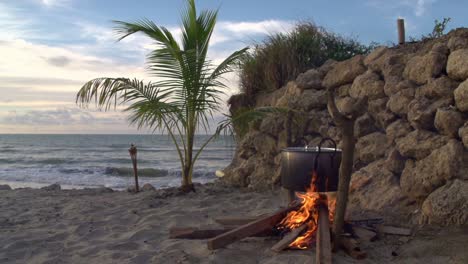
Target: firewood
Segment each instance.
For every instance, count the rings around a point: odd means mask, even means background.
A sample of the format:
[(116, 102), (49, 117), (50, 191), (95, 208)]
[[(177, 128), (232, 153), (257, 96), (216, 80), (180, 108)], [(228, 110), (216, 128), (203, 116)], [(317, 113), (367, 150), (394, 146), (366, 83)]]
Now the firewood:
[(377, 233), (359, 226), (353, 226), (353, 231), (355, 235), (363, 241), (373, 241), (377, 240), (378, 236), (378, 234)]
[(355, 239), (347, 237), (341, 237), (340, 241), (340, 245), (345, 251), (348, 255), (355, 259), (363, 259), (367, 257), (367, 254), (361, 250), (359, 246), (357, 241)]
[(299, 236), (300, 236), (303, 231), (306, 230), (307, 226), (307, 224), (304, 224), (294, 229), (287, 234), (277, 243), (271, 248), (271, 250), (278, 253), (285, 249)]
[(332, 250), (330, 233), (329, 216), (329, 212), (326, 203), (324, 204), (319, 204), (318, 228), (317, 233), (316, 242), (317, 240), (316, 247), (316, 263), (321, 264), (332, 264)]
[(412, 234), (411, 229), (398, 227), (379, 225), (381, 226), (377, 226), (377, 231), (380, 233), (390, 234), (394, 235), (409, 236)]
[(208, 249), (212, 250), (220, 248), (247, 237), (269, 230), (273, 229), (285, 216), (288, 212), (297, 208), (299, 208), (297, 204), (288, 207), (280, 210), (270, 215), (266, 216), (247, 224), (241, 226), (235, 229), (208, 240), (207, 245), (208, 245)]

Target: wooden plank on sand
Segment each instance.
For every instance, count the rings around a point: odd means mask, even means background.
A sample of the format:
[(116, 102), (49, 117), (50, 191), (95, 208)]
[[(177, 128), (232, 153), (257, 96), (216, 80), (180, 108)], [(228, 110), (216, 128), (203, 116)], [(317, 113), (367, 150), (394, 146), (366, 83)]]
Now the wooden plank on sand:
[(328, 208), (326, 204), (319, 204), (319, 208), (318, 225), (316, 241), (316, 264), (332, 264), (332, 251), (330, 231), (329, 217), (329, 213)]
[(307, 228), (307, 224), (304, 224), (292, 230), (287, 234), (277, 243), (271, 248), (271, 250), (278, 253), (287, 248), (288, 248), (291, 243)]
[(377, 240), (378, 236), (377, 233), (367, 229), (358, 226), (354, 226), (353, 229), (354, 234), (363, 241), (373, 241)]
[(284, 218), (289, 211), (298, 207), (296, 206), (286, 208), (282, 209), (270, 215), (263, 217), (252, 222), (241, 226), (237, 228), (211, 239), (207, 241), (208, 249), (213, 250), (223, 247), (241, 239), (263, 232), (267, 230), (271, 230), (275, 226)]
[(377, 231), (381, 233), (396, 235), (409, 236), (411, 235), (411, 229), (398, 227), (389, 226), (385, 226), (381, 225), (382, 226), (377, 226)]

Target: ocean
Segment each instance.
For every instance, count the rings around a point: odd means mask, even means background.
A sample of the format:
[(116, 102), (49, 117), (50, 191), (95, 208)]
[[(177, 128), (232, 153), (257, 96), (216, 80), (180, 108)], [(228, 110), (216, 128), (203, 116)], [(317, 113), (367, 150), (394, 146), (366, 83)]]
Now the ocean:
[[(13, 187), (40, 187), (54, 183), (58, 183), (64, 188), (109, 187), (115, 189), (124, 189), (134, 184), (132, 165), (128, 150), (131, 143), (136, 144), (138, 151), (137, 157), (140, 187), (147, 182), (158, 188), (179, 186), (181, 181), (181, 165), (176, 150), (170, 139), (167, 135), (49, 135), (5, 134), (0, 136), (0, 183), (9, 184)], [(216, 179), (215, 171), (225, 168), (232, 160), (235, 149), (235, 143), (232, 137), (226, 136), (221, 136), (207, 146), (195, 165), (193, 182), (207, 183)], [(200, 135), (195, 137), (195, 148), (199, 147), (209, 136)]]

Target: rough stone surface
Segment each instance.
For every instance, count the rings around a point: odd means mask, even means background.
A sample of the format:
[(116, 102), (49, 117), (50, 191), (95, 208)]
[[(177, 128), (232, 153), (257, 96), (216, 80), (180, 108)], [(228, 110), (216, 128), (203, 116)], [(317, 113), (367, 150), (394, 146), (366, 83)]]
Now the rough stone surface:
[(468, 80), (466, 80), (458, 86), (458, 88), (454, 91), (455, 103), (458, 109), (463, 112), (468, 112)]
[(468, 181), (465, 181), (456, 179), (447, 183), (430, 194), (424, 202), (422, 206), (422, 210), (424, 221), (431, 224), (452, 225), (466, 225), (468, 222)]
[(307, 112), (313, 109), (325, 109), (327, 105), (327, 95), (326, 90), (305, 90), (301, 95), (297, 102), (296, 107), (297, 107), (302, 110)]
[(432, 78), (440, 76), (445, 69), (447, 61), (447, 55), (439, 52), (432, 52), (421, 56), (415, 56), (409, 60), (404, 71), (404, 76), (408, 79), (417, 83), (418, 84), (424, 84), (428, 82)]
[(296, 80), (297, 85), (299, 88), (304, 90), (309, 89), (322, 89), (322, 81), (323, 75), (319, 71), (315, 69), (311, 69), (299, 75)]
[(386, 169), (392, 172), (396, 175), (401, 175), (402, 172), (405, 166), (406, 159), (399, 153), (397, 149), (396, 150), (395, 148), (390, 150), (384, 164)]
[(362, 98), (366, 97), (370, 99), (376, 99), (380, 98), (385, 97), (384, 88), (384, 83), (376, 73), (369, 71), (357, 77), (356, 77), (349, 91), (350, 96), (354, 98)]
[(429, 131), (423, 130), (414, 130), (404, 137), (396, 139), (396, 143), (398, 151), (405, 157), (412, 158), (420, 160), (428, 156), (433, 150), (438, 148), (446, 144), (448, 139), (435, 133)]
[(396, 139), (403, 137), (410, 133), (412, 129), (411, 125), (404, 119), (399, 119), (389, 125), (385, 130), (387, 138), (389, 142), (389, 143), (393, 143)]
[(447, 70), (448, 76), (452, 79), (462, 81), (466, 80), (468, 77), (468, 49), (460, 49), (455, 51), (454, 51), (449, 55), (447, 63)]
[(464, 122), (466, 123), (459, 129), (459, 137), (461, 138), (464, 145), (467, 150), (468, 148), (468, 122)]
[(410, 102), (413, 100), (414, 96), (414, 90), (413, 88), (409, 88), (407, 89), (401, 90), (391, 96), (390, 97), (389, 101), (387, 102), (387, 106), (392, 112), (401, 117), (405, 116), (408, 112)]
[(154, 186), (148, 183), (144, 184), (141, 188), (141, 191), (145, 192), (148, 191), (154, 191), (157, 189)]
[(451, 52), (455, 51), (459, 49), (468, 49), (468, 39), (463, 37), (457, 36), (455, 36), (450, 38), (447, 45)]
[(387, 138), (385, 134), (380, 132), (377, 132), (364, 136), (358, 139), (356, 146), (355, 159), (357, 164), (368, 164), (378, 159), (383, 157), (385, 154), (387, 143)]
[(377, 131), (379, 129), (375, 126), (375, 122), (371, 116), (367, 113), (363, 115), (356, 119), (354, 128), (355, 132), (355, 137), (361, 138), (359, 137), (361, 137)]
[(453, 102), (451, 98), (445, 98), (434, 101), (424, 98), (415, 99), (409, 103), (408, 108), (408, 112), (407, 116), (408, 120), (412, 126), (416, 129), (421, 129), (432, 130), (434, 127), (434, 120), (436, 112), (438, 108), (450, 106)]
[(390, 111), (386, 107), (388, 100), (388, 98), (382, 98), (374, 100), (368, 102), (368, 111), (369, 113), (373, 118), (376, 122), (376, 126), (377, 126), (381, 129), (385, 130), (387, 126), (391, 124), (393, 121), (397, 119), (397, 116)]
[(41, 188), (42, 190), (51, 191), (57, 191), (61, 190), (61, 186), (59, 184), (55, 183), (53, 184), (52, 184), (48, 186), (46, 186)]
[(0, 191), (9, 190), (13, 189), (8, 185), (0, 185)]
[(442, 98), (453, 97), (453, 91), (458, 87), (459, 82), (452, 80), (446, 76), (442, 76), (442, 77), (434, 79), (429, 80), (428, 84), (424, 85), (418, 89), (417, 95), (426, 97), (432, 99)]
[(400, 184), (402, 188), (408, 196), (416, 200), (421, 201), (437, 188), (443, 185), (446, 181), (459, 176), (461, 172), (460, 169), (463, 163), (464, 148), (459, 141), (453, 139), (444, 146), (434, 151), (427, 157), (419, 161), (408, 160), (401, 176)]
[(364, 56), (359, 55), (347, 60), (336, 63), (332, 69), (327, 73), (323, 81), (322, 85), (326, 87), (337, 87), (345, 84), (352, 83), (356, 77), (365, 72), (367, 70), (363, 64), (363, 60)]
[(453, 109), (449, 108), (441, 108), (437, 110), (435, 117), (435, 121), (434, 125), (441, 134), (451, 137), (457, 137), (459, 128), (463, 125), (464, 121), (463, 115), (459, 112)]
[(349, 97), (339, 97), (341, 98), (336, 98), (335, 101), (337, 107), (340, 112), (346, 115), (349, 115), (353, 113), (354, 111), (354, 107), (357, 101), (356, 99)]

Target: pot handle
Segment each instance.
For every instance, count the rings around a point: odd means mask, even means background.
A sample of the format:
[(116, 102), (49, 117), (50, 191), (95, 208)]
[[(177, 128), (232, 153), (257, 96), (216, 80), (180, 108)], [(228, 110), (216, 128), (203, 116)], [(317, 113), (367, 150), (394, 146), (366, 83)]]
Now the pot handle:
[(314, 170), (317, 171), (318, 167), (318, 158), (321, 153), (321, 150), (322, 144), (326, 142), (327, 141), (331, 142), (333, 145), (334, 151), (330, 158), (331, 165), (333, 168), (333, 160), (336, 154), (337, 150), (337, 145), (335, 141), (333, 139), (326, 137), (327, 138), (323, 138), (319, 143), (318, 148), (318, 152), (315, 158), (314, 163)]

